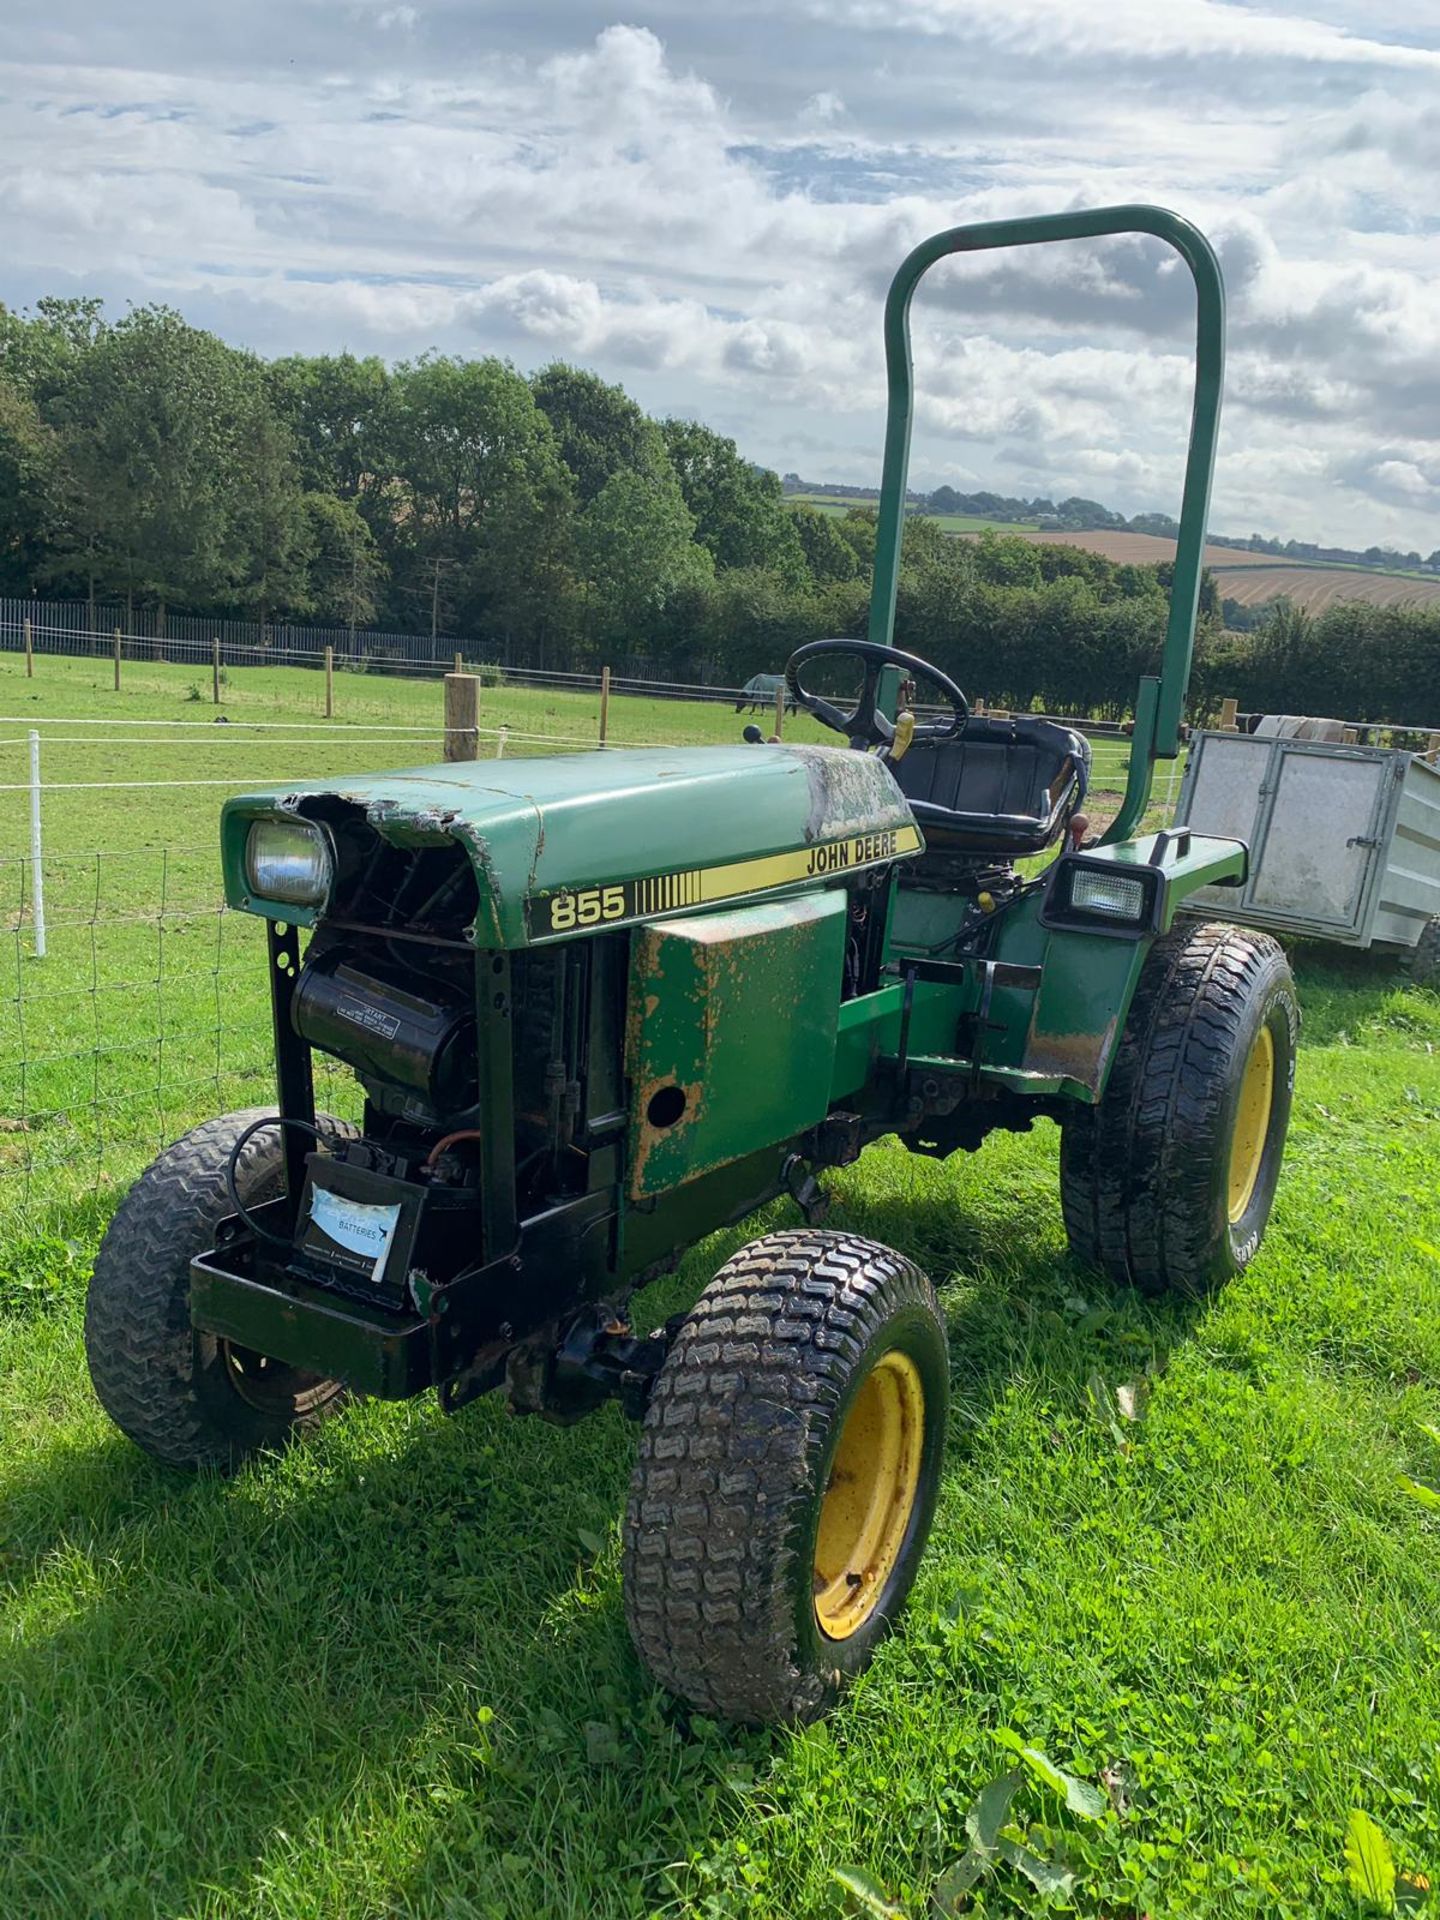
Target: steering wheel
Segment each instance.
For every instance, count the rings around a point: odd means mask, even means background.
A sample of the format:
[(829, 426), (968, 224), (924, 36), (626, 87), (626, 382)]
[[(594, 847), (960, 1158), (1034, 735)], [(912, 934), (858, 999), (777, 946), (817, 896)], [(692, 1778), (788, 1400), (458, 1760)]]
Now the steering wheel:
[[(847, 736), (853, 747), (892, 745), (896, 728), (876, 706), (881, 668), (893, 664), (914, 678), (926, 680), (943, 694), (954, 715), (948, 723), (935, 722), (916, 728), (914, 738), (925, 740), (952, 739), (960, 736), (971, 714), (966, 696), (953, 681), (925, 660), (875, 642), (839, 638), (817, 640), (801, 646), (790, 656), (785, 669), (785, 687), (794, 700), (830, 728)], [(864, 681), (856, 709), (847, 715), (829, 701), (806, 690), (798, 677), (801, 664), (821, 656), (852, 657), (864, 663)]]

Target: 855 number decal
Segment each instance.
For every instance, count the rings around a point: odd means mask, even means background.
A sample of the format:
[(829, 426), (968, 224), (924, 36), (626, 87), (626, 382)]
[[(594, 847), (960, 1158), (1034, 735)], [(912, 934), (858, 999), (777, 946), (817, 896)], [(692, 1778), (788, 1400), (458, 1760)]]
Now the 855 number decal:
[(628, 910), (626, 889), (618, 884), (605, 887), (586, 889), (555, 895), (548, 902), (550, 932), (556, 933), (594, 926), (625, 918)]

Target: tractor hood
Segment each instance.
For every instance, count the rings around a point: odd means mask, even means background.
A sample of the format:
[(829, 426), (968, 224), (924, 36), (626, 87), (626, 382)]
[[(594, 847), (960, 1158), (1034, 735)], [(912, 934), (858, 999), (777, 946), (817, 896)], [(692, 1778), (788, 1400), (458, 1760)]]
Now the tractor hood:
[(473, 866), (480, 891), (474, 940), (482, 947), (516, 948), (585, 934), (601, 928), (810, 885), (922, 851), (923, 839), (887, 765), (871, 755), (839, 747), (751, 746), (600, 751), (497, 762), (454, 763), (260, 791), (228, 800), (221, 819), (226, 900), (234, 907), (292, 923), (311, 924), (324, 912), (268, 902), (251, 893), (244, 856), (250, 825), (256, 818), (277, 814), (336, 823), (352, 810), (395, 847), (462, 846)]

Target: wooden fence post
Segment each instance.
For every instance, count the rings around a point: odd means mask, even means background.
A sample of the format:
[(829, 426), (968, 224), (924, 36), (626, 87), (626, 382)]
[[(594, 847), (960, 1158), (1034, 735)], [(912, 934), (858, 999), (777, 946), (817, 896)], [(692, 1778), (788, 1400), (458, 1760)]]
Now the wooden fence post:
[(118, 626), (114, 629), (113, 646), (114, 676), (114, 690), (118, 692), (121, 687), (121, 666), (122, 650), (121, 631)]
[(333, 718), (334, 709), (333, 688), (333, 673), (334, 653), (333, 646), (327, 645), (324, 650), (325, 718)]
[(478, 749), (478, 678), (472, 675), (451, 673), (444, 676), (444, 758), (448, 761), (475, 760)]
[(783, 677), (776, 691), (774, 725), (774, 737), (777, 741), (783, 738), (783, 730), (785, 706), (785, 685)]
[(33, 635), (31, 619), (27, 616), (23, 623), (25, 660), (27, 677), (33, 677), (34, 668), (33, 645)]
[(1222, 701), (1219, 729), (1223, 731), (1234, 732), (1238, 730), (1238, 701), (1233, 698), (1227, 698)]
[(212, 692), (213, 704), (219, 706), (221, 699), (221, 642), (217, 635), (212, 641)]
[(598, 740), (599, 747), (604, 748), (607, 742), (608, 722), (608, 709), (610, 693), (610, 668), (606, 664), (601, 671)]
[(1433, 732), (1429, 736), (1423, 757), (1440, 759), (1440, 732)]
[(454, 654), (453, 659), (453, 672), (458, 675), (462, 673), (464, 669), (463, 657), (461, 651), (457, 650)]

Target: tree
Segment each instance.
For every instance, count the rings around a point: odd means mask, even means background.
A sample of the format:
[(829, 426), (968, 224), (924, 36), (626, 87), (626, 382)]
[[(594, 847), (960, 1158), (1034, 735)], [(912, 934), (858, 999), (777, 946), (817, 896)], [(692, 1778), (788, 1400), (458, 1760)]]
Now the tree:
[(593, 373), (556, 361), (534, 375), (531, 384), (535, 402), (550, 423), (561, 460), (574, 478), (576, 495), (583, 508), (595, 499), (610, 478), (621, 471), (656, 472), (665, 464), (664, 446), (658, 429), (622, 387), (607, 384)]
[(249, 539), (253, 537), (258, 489), (270, 486), (273, 474), (253, 475), (246, 461), (261, 443), (283, 461), (279, 444), (259, 427), (267, 404), (258, 362), (187, 324), (166, 308), (139, 308), (102, 333), (78, 361), (55, 410), (60, 423), (70, 552), (112, 587), (166, 604), (205, 606), (224, 601), (244, 584), (250, 571)]
[(784, 507), (779, 476), (743, 460), (734, 441), (698, 423), (671, 418), (660, 424), (666, 450), (695, 525), (695, 538), (709, 550), (717, 569), (752, 567), (768, 568), (797, 587), (808, 583), (804, 552), (794, 521)]
[(538, 581), (553, 570), (565, 548), (564, 525), (571, 504), (571, 484), (557, 457), (553, 434), (526, 381), (509, 365), (493, 358), (471, 361), (429, 355), (394, 370), (383, 423), (392, 474), (383, 517), (387, 542), (411, 588), (413, 624), (428, 624), (442, 591), (464, 624), (488, 632), (504, 629), (520, 609), (534, 605)]
[(877, 510), (869, 507), (851, 507), (835, 523), (836, 529), (852, 550), (862, 571), (868, 575), (873, 567), (878, 524)]
[(378, 357), (359, 359), (348, 353), (335, 356), (294, 356), (271, 363), (265, 373), (272, 404), (294, 436), (302, 482), (308, 488), (352, 499), (383, 481), (386, 459), (383, 426), (390, 376)]
[(330, 493), (311, 490), (303, 496), (303, 508), (308, 524), (309, 569), (307, 595), (311, 611), (320, 617), (340, 621), (353, 629), (371, 623), (376, 616), (379, 593), (385, 578), (385, 567), (369, 525), (353, 500), (341, 499)]
[(807, 503), (797, 503), (788, 507), (810, 576), (817, 584), (856, 579), (860, 572), (860, 565), (854, 545), (845, 539), (835, 525), (833, 516), (822, 512)]
[(36, 577), (47, 570), (55, 519), (54, 490), (55, 451), (53, 438), (30, 397), (0, 382), (0, 584), (11, 593), (24, 594)]
[(693, 520), (673, 473), (646, 474), (624, 469), (611, 477), (579, 518), (576, 543), (579, 562), (590, 596), (592, 636), (597, 640), (634, 644), (646, 637), (652, 623), (680, 591), (703, 584), (714, 575), (710, 552), (695, 543)]
[(43, 413), (66, 384), (75, 363), (106, 331), (102, 302), (95, 298), (58, 299), (46, 297), (37, 301), (33, 316), (17, 315), (0, 306), (0, 381), (31, 399)]
[(303, 616), (315, 611), (311, 591), (311, 568), (315, 556), (314, 528), (295, 468), (292, 435), (272, 412), (262, 391), (257, 391), (246, 415), (238, 424), (238, 450), (244, 478), (236, 502), (235, 545), (240, 574), (235, 589), (236, 603), (255, 614), (262, 627), (277, 611)]

